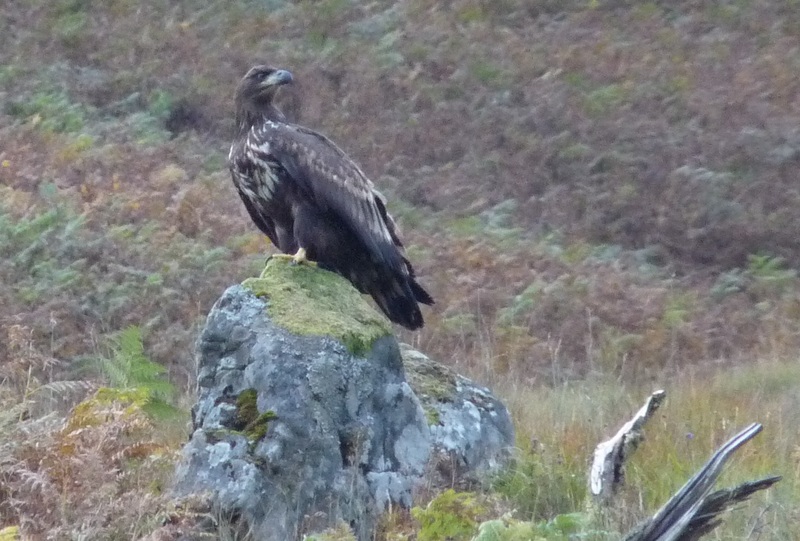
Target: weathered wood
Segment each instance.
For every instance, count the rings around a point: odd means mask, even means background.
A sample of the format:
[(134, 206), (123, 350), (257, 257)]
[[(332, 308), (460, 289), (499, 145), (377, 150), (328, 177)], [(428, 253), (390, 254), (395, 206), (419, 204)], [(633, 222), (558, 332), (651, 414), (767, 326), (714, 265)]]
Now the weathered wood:
[(755, 492), (768, 488), (781, 479), (777, 476), (744, 483), (732, 489), (724, 489), (708, 494), (720, 474), (724, 465), (733, 453), (762, 430), (762, 426), (755, 422), (732, 438), (716, 451), (711, 458), (653, 517), (637, 527), (626, 537), (624, 541), (695, 541), (715, 528), (721, 521), (719, 514), (736, 503), (743, 501)]
[(642, 428), (647, 421), (664, 401), (667, 393), (663, 390), (658, 390), (651, 394), (644, 406), (610, 439), (601, 443), (596, 447), (589, 480), (591, 494), (601, 501), (607, 501), (624, 481), (624, 462), (643, 439)]

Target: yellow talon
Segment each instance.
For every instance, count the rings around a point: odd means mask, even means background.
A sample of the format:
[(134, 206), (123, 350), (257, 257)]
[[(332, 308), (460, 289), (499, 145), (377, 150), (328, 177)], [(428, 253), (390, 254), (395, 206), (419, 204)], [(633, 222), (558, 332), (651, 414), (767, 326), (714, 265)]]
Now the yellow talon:
[(304, 248), (300, 247), (297, 252), (292, 258), (292, 263), (296, 265), (306, 263), (308, 262), (306, 255), (306, 251)]
[(308, 260), (307, 257), (306, 250), (301, 247), (294, 255), (288, 254), (273, 254), (270, 258), (274, 258), (286, 260), (289, 260), (292, 265), (297, 265), (302, 264), (312, 266), (318, 266), (315, 262)]

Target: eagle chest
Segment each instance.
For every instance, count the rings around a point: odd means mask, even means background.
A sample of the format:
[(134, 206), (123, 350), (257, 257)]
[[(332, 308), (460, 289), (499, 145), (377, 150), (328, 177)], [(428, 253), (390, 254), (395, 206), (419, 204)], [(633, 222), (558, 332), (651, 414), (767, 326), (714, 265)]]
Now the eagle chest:
[(291, 222), (291, 215), (286, 211), (291, 207), (290, 202), (294, 186), (283, 167), (268, 153), (269, 146), (265, 144), (260, 147), (252, 147), (248, 145), (244, 145), (232, 160), (233, 176), (236, 182), (236, 186), (242, 197), (248, 199), (253, 206), (263, 214), (279, 222)]

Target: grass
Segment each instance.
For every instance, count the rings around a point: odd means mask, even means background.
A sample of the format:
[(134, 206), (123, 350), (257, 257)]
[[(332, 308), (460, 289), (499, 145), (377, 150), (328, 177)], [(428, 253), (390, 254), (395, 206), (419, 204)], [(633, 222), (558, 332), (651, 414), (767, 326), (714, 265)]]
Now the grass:
[[(727, 438), (754, 420), (765, 424), (764, 432), (740, 451), (727, 467), (717, 486), (723, 487), (771, 475), (784, 476), (777, 487), (757, 497), (742, 510), (726, 517), (716, 539), (741, 539), (741, 532), (757, 528), (765, 539), (792, 539), (795, 516), (790, 510), (800, 498), (800, 473), (797, 466), (798, 433), (792, 427), (800, 406), (795, 392), (800, 382), (800, 368), (794, 358), (758, 362), (712, 375), (688, 372), (665, 383), (667, 402), (645, 428), (645, 441), (631, 458), (627, 467), (626, 486), (609, 512), (614, 530), (622, 532), (653, 512), (670, 498)], [(588, 462), (595, 445), (611, 436), (640, 406), (654, 388), (602, 380), (575, 382), (553, 388), (528, 389), (519, 387), (497, 389), (508, 398), (518, 432), (519, 458), (514, 468), (497, 479), (495, 487), (524, 520), (536, 520), (585, 509)]]

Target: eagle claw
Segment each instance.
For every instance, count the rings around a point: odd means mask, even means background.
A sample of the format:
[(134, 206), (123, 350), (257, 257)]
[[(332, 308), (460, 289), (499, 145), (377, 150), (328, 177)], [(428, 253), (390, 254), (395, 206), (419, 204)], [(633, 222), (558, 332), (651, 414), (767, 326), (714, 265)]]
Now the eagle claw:
[(287, 260), (289, 261), (290, 265), (294, 266), (299, 265), (317, 266), (316, 263), (307, 259), (306, 251), (304, 248), (300, 248), (295, 255), (287, 254), (274, 254), (269, 257), (268, 260), (273, 258)]

